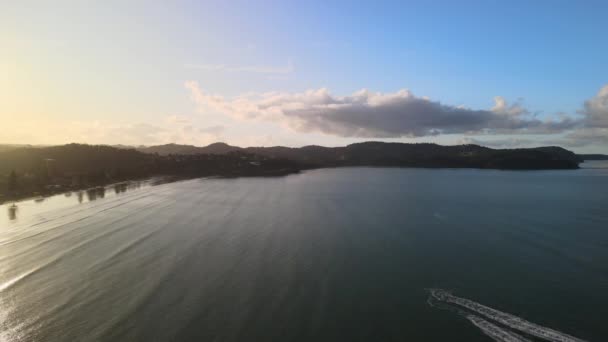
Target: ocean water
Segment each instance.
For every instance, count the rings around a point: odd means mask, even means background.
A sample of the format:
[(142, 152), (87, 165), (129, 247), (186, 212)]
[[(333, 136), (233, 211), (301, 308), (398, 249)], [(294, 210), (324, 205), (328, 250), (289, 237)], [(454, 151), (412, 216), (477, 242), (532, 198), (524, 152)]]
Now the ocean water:
[(553, 340), (558, 341), (608, 341), (608, 162), (586, 162), (581, 170), (527, 171), (373, 168), (343, 168), (314, 170), (276, 178), (200, 179), (158, 185), (148, 182), (113, 187), (0, 206), (0, 341), (493, 341)]

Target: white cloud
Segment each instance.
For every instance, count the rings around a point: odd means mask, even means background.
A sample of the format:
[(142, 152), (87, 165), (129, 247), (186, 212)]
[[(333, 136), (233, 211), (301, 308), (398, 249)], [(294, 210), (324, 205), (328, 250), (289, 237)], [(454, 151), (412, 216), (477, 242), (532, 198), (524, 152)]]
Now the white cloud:
[(583, 128), (577, 129), (571, 132), (564, 137), (563, 141), (563, 145), (573, 147), (579, 147), (591, 145), (602, 145), (608, 147), (608, 127), (593, 127), (591, 128)]
[(529, 114), (529, 113), (521, 104), (517, 103), (509, 105), (504, 98), (500, 96), (496, 96), (494, 99), (495, 104), (491, 110), (498, 114), (504, 115), (508, 115), (516, 117), (524, 115)]
[(580, 124), (580, 120), (565, 117), (542, 120), (535, 118), (519, 104), (510, 105), (501, 97), (495, 97), (495, 106), (488, 110), (476, 110), (443, 104), (439, 102), (416, 96), (408, 90), (401, 90), (394, 93), (376, 93), (364, 89), (356, 92), (349, 96), (334, 96), (325, 88), (298, 93), (285, 93), (277, 92), (250, 94), (229, 98), (218, 95), (209, 94), (200, 88), (197, 82), (189, 81), (184, 85), (190, 90), (192, 98), (202, 111), (210, 109), (221, 112), (240, 120), (259, 120), (280, 123), (298, 132), (318, 132), (341, 137), (384, 138), (434, 136), (441, 134), (486, 134), (490, 133), (511, 134), (547, 134), (561, 132), (575, 127)]
[(586, 101), (585, 100), (584, 108), (581, 112), (585, 115), (586, 127), (595, 127), (608, 128), (608, 85), (604, 85), (599, 91), (597, 95)]

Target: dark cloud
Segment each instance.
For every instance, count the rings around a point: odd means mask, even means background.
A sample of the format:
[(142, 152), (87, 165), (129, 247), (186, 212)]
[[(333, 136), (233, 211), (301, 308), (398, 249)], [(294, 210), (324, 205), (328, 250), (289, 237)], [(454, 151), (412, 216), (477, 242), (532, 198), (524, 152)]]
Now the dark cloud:
[(475, 110), (451, 106), (428, 100), (411, 96), (405, 96), (392, 99), (384, 103), (372, 104), (368, 102), (344, 102), (337, 106), (313, 106), (291, 110), (287, 109), (283, 111), (285, 116), (289, 118), (295, 118), (298, 124), (296, 128), (303, 131), (315, 131), (347, 137), (415, 137), (461, 133), (469, 134), (476, 133), (552, 133), (570, 129), (579, 123), (575, 120), (566, 118), (558, 121), (543, 121), (521, 115), (516, 115), (490, 110)]
[(256, 94), (249, 96), (230, 99), (215, 95), (210, 95), (201, 90), (195, 82), (189, 82), (185, 85), (191, 90), (193, 99), (200, 105), (213, 108), (239, 119), (250, 120), (263, 120), (279, 122), (299, 132), (317, 132), (344, 137), (381, 138), (432, 136), (442, 134), (550, 134), (572, 129), (581, 123), (580, 119), (565, 117), (543, 120), (537, 119), (521, 106), (517, 104), (509, 106), (503, 98), (497, 97), (493, 108), (485, 110), (477, 110), (443, 104), (439, 102), (416, 96), (406, 90), (388, 94), (375, 93), (364, 90), (357, 92), (350, 96), (333, 96), (326, 88), (297, 94), (279, 93)]

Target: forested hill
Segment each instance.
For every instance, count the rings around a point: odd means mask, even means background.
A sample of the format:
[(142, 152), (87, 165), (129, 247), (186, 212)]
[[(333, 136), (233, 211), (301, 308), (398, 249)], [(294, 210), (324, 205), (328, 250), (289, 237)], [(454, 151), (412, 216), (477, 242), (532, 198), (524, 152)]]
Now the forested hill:
[(296, 162), (277, 158), (264, 157), (241, 151), (219, 155), (212, 154), (176, 155), (161, 156), (157, 154), (147, 154), (134, 149), (76, 144), (48, 147), (18, 147), (0, 153), (0, 202), (35, 195), (42, 195), (69, 190), (74, 190), (117, 182), (159, 175), (182, 177), (219, 176), (271, 176), (297, 172), (301, 169)]
[(292, 148), (279, 146), (273, 147), (251, 147), (243, 148), (232, 146), (222, 143), (217, 143), (202, 147), (187, 145), (163, 145), (144, 148), (142, 152), (165, 154), (169, 153), (178, 154), (222, 154), (237, 151), (243, 151), (262, 156), (287, 159), (299, 162), (308, 167), (341, 166), (354, 166), (358, 165), (377, 166), (434, 167), (459, 167), (509, 169), (566, 169), (577, 168), (580, 161), (579, 157), (572, 152), (559, 147), (544, 147), (524, 149), (493, 149), (476, 145), (445, 146), (434, 144), (416, 144), (373, 142), (364, 142), (341, 147), (308, 146), (297, 148)]
[(130, 173), (137, 173), (144, 169), (148, 169), (154, 162), (156, 156), (143, 154), (132, 149), (121, 149), (108, 146), (101, 146), (73, 144), (45, 147), (24, 147), (14, 148), (4, 152), (0, 152), (0, 174), (4, 174), (14, 170), (23, 173), (39, 174), (48, 172), (47, 168), (56, 173), (86, 174), (109, 170)]
[(173, 154), (191, 155), (194, 154), (222, 154), (242, 150), (242, 148), (219, 142), (218, 143), (214, 143), (204, 147), (200, 147), (191, 145), (169, 144), (137, 148), (137, 150), (141, 152), (158, 154), (162, 156)]

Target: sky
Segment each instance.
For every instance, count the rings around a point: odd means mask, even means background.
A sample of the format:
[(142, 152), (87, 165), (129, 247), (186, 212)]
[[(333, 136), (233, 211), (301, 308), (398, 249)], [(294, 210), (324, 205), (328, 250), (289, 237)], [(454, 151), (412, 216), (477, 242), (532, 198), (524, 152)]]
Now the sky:
[(89, 143), (94, 144), (152, 145), (171, 143), (202, 145), (220, 141), (239, 146), (297, 146), (312, 145), (339, 146), (362, 141), (436, 142), (442, 144), (473, 143), (500, 148), (558, 145), (578, 152), (608, 153), (608, 53), (605, 19), (607, 1), (343, 1), (21, 1), (3, 2), (0, 17), (0, 143), (37, 144)]

